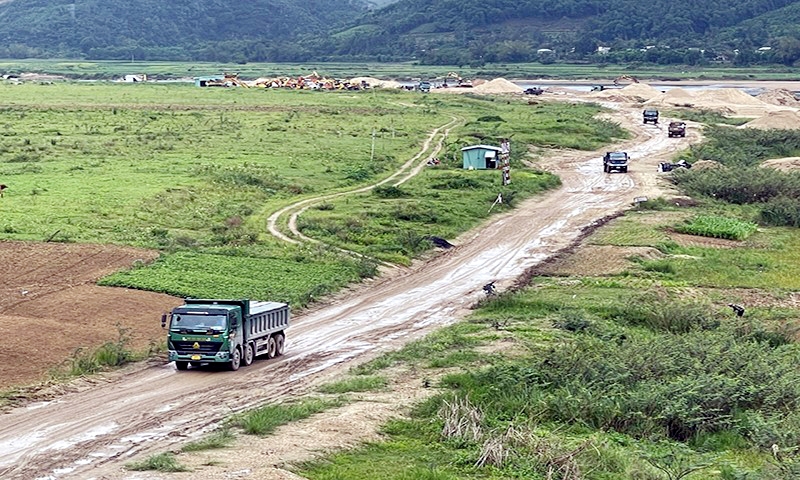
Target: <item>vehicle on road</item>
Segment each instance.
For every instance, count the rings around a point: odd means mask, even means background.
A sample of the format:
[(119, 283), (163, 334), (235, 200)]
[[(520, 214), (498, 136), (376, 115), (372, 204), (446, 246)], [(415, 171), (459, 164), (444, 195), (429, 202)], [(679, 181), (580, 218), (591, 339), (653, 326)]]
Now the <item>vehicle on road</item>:
[(686, 137), (686, 126), (685, 122), (674, 121), (669, 123), (668, 130), (668, 137)]
[(544, 91), (542, 88), (538, 87), (530, 87), (532, 88), (527, 88), (524, 92), (525, 94), (530, 95), (541, 95)]
[(229, 370), (238, 370), (241, 365), (250, 365), (257, 356), (263, 355), (272, 358), (284, 354), (285, 330), (289, 326), (290, 309), (287, 303), (245, 300), (201, 299), (186, 299), (184, 304), (161, 316), (162, 328), (168, 328), (167, 343), (170, 361), (174, 361), (178, 370), (185, 370), (190, 366), (199, 366), (203, 364), (226, 363)]
[(606, 173), (610, 173), (615, 170), (627, 174), (629, 158), (627, 152), (606, 152), (603, 158), (603, 171)]
[(643, 112), (643, 123), (646, 124), (650, 123), (654, 124), (654, 125), (658, 123), (659, 111), (655, 109), (645, 109)]
[(417, 90), (423, 93), (427, 93), (430, 91), (431, 87), (431, 83), (427, 81), (420, 81), (417, 86)]

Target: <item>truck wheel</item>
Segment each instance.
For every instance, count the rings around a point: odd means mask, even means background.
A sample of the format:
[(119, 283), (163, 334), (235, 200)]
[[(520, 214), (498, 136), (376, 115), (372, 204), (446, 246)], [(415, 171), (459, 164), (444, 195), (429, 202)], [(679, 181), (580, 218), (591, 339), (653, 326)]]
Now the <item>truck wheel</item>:
[(231, 360), (228, 364), (229, 370), (234, 371), (238, 370), (240, 366), (241, 360), (241, 353), (239, 348), (237, 347), (234, 351), (231, 356)]
[(627, 173), (628, 169), (627, 167), (623, 167), (621, 171), (623, 172), (621, 173)]
[(185, 361), (175, 361), (176, 368), (180, 371), (184, 371), (188, 369), (188, 366), (189, 362)]
[(242, 360), (243, 365), (248, 366), (252, 364), (254, 360), (254, 351), (252, 343), (248, 343), (244, 348), (244, 354)]
[(267, 358), (274, 358), (276, 355), (277, 348), (277, 344), (274, 336), (271, 336), (268, 341), (267, 348)]
[(276, 356), (280, 356), (284, 354), (285, 344), (285, 337), (283, 333), (278, 333), (275, 338), (276, 344)]

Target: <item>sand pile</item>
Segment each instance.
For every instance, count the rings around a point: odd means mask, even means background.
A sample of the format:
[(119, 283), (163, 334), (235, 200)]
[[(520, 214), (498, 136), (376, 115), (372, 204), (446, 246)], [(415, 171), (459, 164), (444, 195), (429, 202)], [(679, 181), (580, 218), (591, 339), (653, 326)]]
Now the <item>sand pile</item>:
[(785, 89), (774, 89), (772, 90), (768, 90), (756, 96), (760, 100), (767, 103), (775, 105), (783, 105), (796, 107), (800, 107), (800, 103), (796, 98), (793, 92)]
[(769, 112), (745, 124), (738, 128), (776, 129), (781, 129), (785, 130), (792, 129), (800, 129), (800, 115), (797, 111), (791, 110), (781, 110), (777, 111)]
[(349, 80), (349, 84), (355, 84), (357, 85), (364, 81), (372, 87), (385, 88), (390, 89), (395, 88), (399, 88), (402, 86), (399, 82), (387, 80), (382, 80), (377, 78), (371, 77), (356, 77)]
[(621, 93), (626, 96), (633, 96), (640, 97), (644, 98), (648, 100), (653, 98), (661, 94), (661, 92), (647, 84), (641, 83), (635, 83), (628, 85), (621, 89)]
[(525, 90), (523, 88), (503, 78), (497, 78), (474, 87), (471, 91), (478, 93), (491, 94), (514, 93), (521, 93)]
[(763, 167), (772, 168), (783, 172), (787, 172), (800, 170), (800, 157), (785, 157), (787, 158), (771, 159), (765, 161), (760, 165)]
[(712, 89), (704, 90), (695, 95), (695, 99), (700, 103), (717, 103), (721, 105), (740, 105), (763, 106), (764, 102), (738, 89), (732, 88), (721, 88), (719, 89)]
[(667, 106), (682, 106), (693, 105), (694, 97), (689, 91), (679, 88), (674, 88), (662, 93), (661, 93), (644, 103), (648, 105)]

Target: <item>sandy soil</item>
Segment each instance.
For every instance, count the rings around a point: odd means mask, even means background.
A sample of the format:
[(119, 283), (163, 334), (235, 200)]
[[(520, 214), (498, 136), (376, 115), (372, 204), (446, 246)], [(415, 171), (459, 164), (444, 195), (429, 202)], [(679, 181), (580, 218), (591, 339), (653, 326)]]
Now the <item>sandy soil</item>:
[[(668, 186), (657, 173), (657, 165), (701, 138), (697, 129), (689, 128), (686, 138), (668, 138), (663, 126), (641, 125), (641, 105), (609, 102), (614, 118), (635, 135), (633, 139), (609, 148), (626, 149), (633, 159), (628, 174), (603, 174), (600, 152), (563, 151), (538, 160), (539, 166), (562, 176), (562, 188), (528, 201), (453, 241), (456, 247), (409, 268), (389, 270), (385, 275), (296, 318), (288, 331), (286, 356), (259, 362), (236, 372), (193, 370), (178, 373), (170, 363), (143, 364), (67, 386), (53, 399), (15, 408), (3, 415), (0, 433), (0, 479), (74, 479), (239, 478), (282, 479), (295, 478), (283, 468), (284, 462), (301, 461), (327, 449), (350, 445), (374, 437), (374, 427), (426, 392), (412, 373), (406, 382), (393, 385), (392, 394), (339, 409), (287, 427), (267, 439), (245, 437), (235, 449), (198, 454), (190, 461), (195, 471), (185, 475), (125, 471), (127, 462), (180, 447), (186, 441), (199, 438), (231, 414), (267, 402), (278, 402), (313, 391), (314, 386), (339, 374), (353, 365), (463, 318), (483, 295), (481, 285), (494, 280), (501, 291), (516, 282), (529, 268), (570, 246), (602, 218), (629, 207), (636, 196), (660, 196)], [(10, 328), (19, 324), (19, 315), (34, 312), (55, 322), (82, 317), (87, 308), (95, 316), (112, 315), (107, 310), (125, 311), (144, 322), (157, 323), (157, 313), (177, 301), (171, 298), (144, 298), (150, 294), (115, 300), (100, 294), (91, 303), (84, 290), (69, 298), (70, 281), (62, 280), (62, 301), (39, 305), (27, 297), (0, 311), (11, 318)], [(66, 261), (53, 278), (72, 279), (72, 263)], [(18, 289), (26, 280), (24, 275), (9, 289)], [(89, 289), (91, 275), (86, 275), (82, 285)], [(43, 255), (35, 260), (46, 266), (48, 259)], [(251, 454), (240, 455), (243, 447)]]

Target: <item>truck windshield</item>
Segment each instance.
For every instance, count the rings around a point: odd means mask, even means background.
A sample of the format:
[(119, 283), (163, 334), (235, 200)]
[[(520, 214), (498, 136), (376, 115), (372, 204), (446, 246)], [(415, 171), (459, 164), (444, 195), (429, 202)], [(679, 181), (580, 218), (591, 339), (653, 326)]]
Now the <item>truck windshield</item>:
[(620, 153), (616, 152), (618, 153), (612, 153), (609, 155), (609, 159), (613, 161), (623, 161), (627, 160), (627, 157), (625, 153)]
[(182, 314), (172, 314), (171, 330), (180, 330), (184, 329), (195, 330), (218, 330), (223, 331), (226, 327), (226, 317), (221, 315), (204, 315)]

